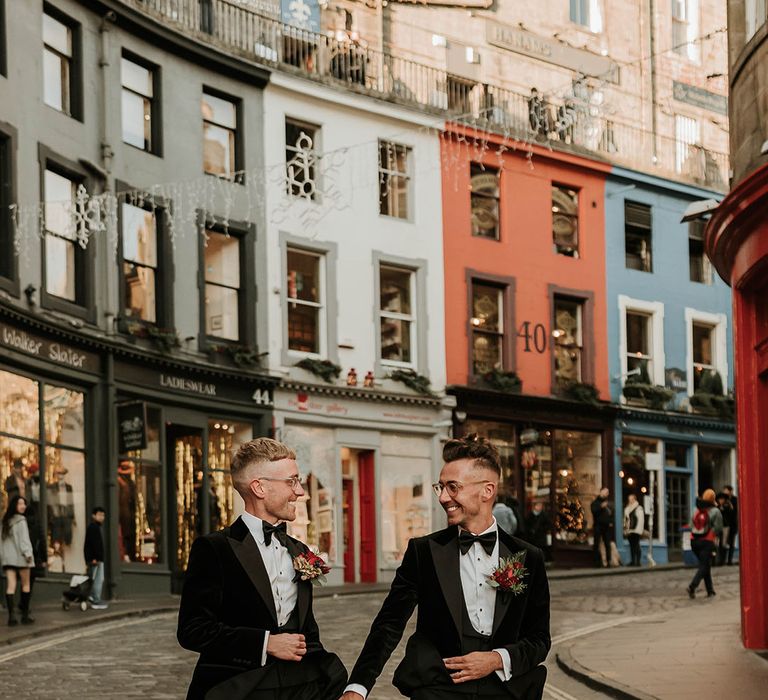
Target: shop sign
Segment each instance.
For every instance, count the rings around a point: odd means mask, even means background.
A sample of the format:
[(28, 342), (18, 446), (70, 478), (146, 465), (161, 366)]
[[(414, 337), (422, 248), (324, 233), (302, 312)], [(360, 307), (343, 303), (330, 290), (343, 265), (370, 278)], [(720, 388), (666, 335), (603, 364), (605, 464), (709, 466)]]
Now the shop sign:
[(5, 324), (0, 324), (0, 344), (27, 355), (50, 361), (68, 368), (98, 373), (100, 365), (98, 356), (92, 353), (80, 351), (58, 342), (52, 342), (42, 337), (12, 327)]
[(129, 403), (117, 406), (118, 422), (119, 453), (123, 454), (130, 451), (147, 449), (146, 406), (144, 402)]
[(161, 373), (160, 376), (160, 386), (164, 388), (169, 388), (186, 393), (197, 394), (214, 397), (217, 395), (217, 388), (215, 384), (207, 382)]
[(687, 373), (680, 368), (665, 368), (665, 384), (667, 388), (680, 392), (686, 392), (688, 388)]
[(587, 76), (599, 77), (615, 83), (618, 82), (618, 67), (610, 58), (598, 55), (586, 50), (578, 49), (519, 28), (504, 24), (491, 20), (486, 20), (486, 38), (489, 44), (569, 69)]
[(315, 395), (305, 391), (299, 391), (295, 393), (276, 392), (276, 406), (277, 410), (294, 411), (314, 415), (320, 415), (341, 418), (352, 416), (360, 420), (368, 420), (376, 422), (391, 422), (430, 425), (435, 421), (435, 409), (422, 409), (394, 404), (379, 404), (372, 402), (352, 402)]
[(727, 97), (723, 95), (698, 87), (673, 80), (673, 98), (678, 101), (693, 105), (723, 115), (727, 115)]

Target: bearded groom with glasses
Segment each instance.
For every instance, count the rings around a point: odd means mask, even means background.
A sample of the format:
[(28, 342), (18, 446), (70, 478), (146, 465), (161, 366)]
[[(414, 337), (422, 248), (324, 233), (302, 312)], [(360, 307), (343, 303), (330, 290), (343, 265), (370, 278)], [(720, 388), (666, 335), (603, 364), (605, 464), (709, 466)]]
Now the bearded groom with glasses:
[(447, 516), (448, 528), (410, 541), (387, 597), (374, 621), (341, 700), (359, 700), (367, 698), (383, 668), (398, 643), (414, 610), (418, 606), (416, 630), (407, 643), (404, 657), (394, 673), (393, 684), (402, 694), (417, 700), (541, 700), (546, 678), (546, 668), (542, 664), (551, 646), (549, 623), (549, 592), (542, 551), (500, 529), (492, 514), (501, 473), (499, 454), (490, 442), (474, 434), (447, 442), (443, 451), (444, 466), (434, 489)]
[(317, 565), (305, 581), (293, 567), (297, 560), (301, 564), (312, 558), (306, 545), (286, 534), (286, 523), (296, 519), (296, 501), (304, 494), (293, 449), (269, 438), (258, 438), (242, 445), (231, 460), (232, 484), (245, 502), (245, 511), (229, 528), (197, 538), (192, 545), (181, 598), (177, 636), (182, 647), (200, 654), (187, 695), (187, 700), (336, 700), (344, 687), (348, 674), (338, 657), (324, 650), (313, 613), (312, 575), (326, 572)]

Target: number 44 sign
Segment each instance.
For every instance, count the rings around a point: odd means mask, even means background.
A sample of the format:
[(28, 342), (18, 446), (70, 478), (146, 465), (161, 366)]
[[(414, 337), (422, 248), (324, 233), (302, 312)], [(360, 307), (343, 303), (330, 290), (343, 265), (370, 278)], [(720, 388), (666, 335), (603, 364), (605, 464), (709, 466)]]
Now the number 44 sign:
[(524, 321), (518, 330), (517, 337), (522, 339), (524, 343), (524, 352), (530, 352), (534, 351), (540, 354), (545, 353), (547, 346), (547, 334), (545, 326), (541, 323), (537, 323), (532, 326), (532, 322), (528, 321)]
[(272, 398), (269, 389), (256, 389), (253, 394), (252, 398), (255, 403), (259, 405), (265, 405), (267, 406), (272, 405)]

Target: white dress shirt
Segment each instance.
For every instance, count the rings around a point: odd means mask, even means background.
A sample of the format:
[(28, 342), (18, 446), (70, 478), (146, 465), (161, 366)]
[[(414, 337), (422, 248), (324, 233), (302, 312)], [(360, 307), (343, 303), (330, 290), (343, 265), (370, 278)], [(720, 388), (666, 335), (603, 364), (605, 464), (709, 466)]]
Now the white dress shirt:
[[(497, 566), (499, 561), (499, 544), (497, 535), (496, 543), (490, 556), (479, 542), (474, 542), (466, 554), (459, 556), (459, 570), (464, 599), (469, 618), (476, 632), (489, 636), (492, 632), (496, 598), (496, 590), (488, 584), (487, 578)], [(508, 650), (502, 648), (492, 650), (499, 654), (502, 660), (503, 668), (495, 672), (502, 681), (508, 681), (511, 677), (511, 661)], [(344, 690), (359, 693), (365, 700), (368, 691), (360, 684), (350, 684)], [(471, 533), (480, 535), (492, 532), (499, 533), (495, 517), (491, 526), (482, 533)]]
[[(282, 626), (287, 622), (296, 605), (298, 592), (292, 558), (288, 551), (275, 536), (272, 536), (270, 546), (266, 546), (263, 529), (263, 520), (245, 511), (241, 516), (251, 535), (257, 544), (262, 557), (271, 586), (278, 625)], [(262, 656), (262, 666), (266, 663), (268, 639), (270, 634), (268, 630), (265, 635)]]

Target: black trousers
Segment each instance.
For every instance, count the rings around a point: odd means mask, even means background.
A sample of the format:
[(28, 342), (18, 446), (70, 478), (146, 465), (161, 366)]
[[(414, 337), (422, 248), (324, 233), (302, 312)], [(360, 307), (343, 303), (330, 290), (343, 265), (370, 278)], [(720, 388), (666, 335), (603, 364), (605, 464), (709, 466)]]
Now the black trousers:
[(736, 537), (738, 533), (738, 527), (730, 526), (728, 534), (727, 543), (728, 545), (727, 562), (729, 565), (733, 563), (734, 550)]
[(607, 528), (595, 528), (594, 537), (594, 549), (595, 567), (603, 567), (602, 558), (600, 552), (600, 542), (602, 541), (604, 545), (606, 557), (606, 565), (610, 567), (611, 553), (610, 543), (613, 540), (611, 530)]
[(510, 700), (511, 697), (509, 693), (503, 690), (496, 694), (491, 695), (485, 694), (481, 695), (464, 693), (451, 688), (423, 688), (415, 691), (411, 696), (412, 700)]
[(641, 535), (637, 533), (629, 533), (627, 536), (630, 545), (631, 561), (631, 566), (641, 566), (641, 548), (640, 543)]
[(699, 567), (689, 586), (694, 590), (698, 587), (699, 583), (703, 580), (708, 594), (714, 593), (711, 571), (713, 556), (715, 549), (715, 543), (709, 540), (692, 540), (691, 544), (691, 548), (699, 561)]

